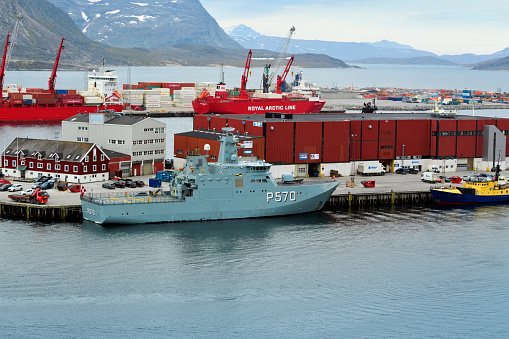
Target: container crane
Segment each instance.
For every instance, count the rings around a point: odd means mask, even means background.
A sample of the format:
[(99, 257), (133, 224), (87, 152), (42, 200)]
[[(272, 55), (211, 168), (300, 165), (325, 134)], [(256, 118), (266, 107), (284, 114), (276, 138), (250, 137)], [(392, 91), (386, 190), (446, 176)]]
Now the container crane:
[(8, 32), (6, 42), (4, 51), (3, 56), (2, 62), (0, 70), (0, 93), (3, 89), (3, 84), (5, 73), (5, 67), (7, 55), (8, 48), (9, 44), (10, 32)]
[(281, 94), (282, 92), (282, 85), (285, 81), (288, 73), (290, 69), (294, 59), (294, 55), (293, 54), (281, 76), (278, 75), (277, 78), (277, 88), (276, 92), (277, 94)]
[(291, 38), (295, 31), (295, 27), (292, 26), (289, 32), (283, 40), (279, 46), (277, 51), (277, 57), (273, 58), (276, 60), (275, 66), (275, 70), (269, 75), (269, 70), (272, 66), (270, 64), (266, 64), (265, 69), (262, 80), (263, 86), (263, 92), (268, 94), (270, 86), (278, 74), (283, 62), (288, 47), (290, 43)]
[(66, 38), (62, 37), (59, 49), (55, 62), (53, 70), (48, 83), (49, 89), (50, 92), (53, 93), (55, 89), (55, 81), (56, 79), (58, 66), (62, 49), (64, 48), (63, 43), (65, 39)]
[(239, 97), (243, 99), (248, 98), (248, 93), (247, 95), (246, 89), (248, 78), (250, 66), (252, 55), (252, 51), (250, 48), (247, 58), (244, 73), (241, 80), (241, 88)]

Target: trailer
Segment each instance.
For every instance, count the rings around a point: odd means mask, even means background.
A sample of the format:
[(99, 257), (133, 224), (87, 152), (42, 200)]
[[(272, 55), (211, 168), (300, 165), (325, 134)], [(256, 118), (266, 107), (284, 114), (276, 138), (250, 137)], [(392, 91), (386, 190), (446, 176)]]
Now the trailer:
[(377, 162), (379, 163), (368, 163), (366, 164), (362, 163), (358, 165), (358, 170), (357, 170), (359, 174), (367, 176), (376, 175), (385, 175), (386, 170), (385, 169), (385, 168), (382, 163)]
[(20, 202), (36, 204), (46, 204), (50, 195), (47, 192), (43, 191), (39, 188), (37, 188), (33, 193), (29, 195), (17, 194), (12, 194), (7, 196), (12, 200), (16, 202)]
[(437, 183), (439, 180), (439, 175), (437, 174), (438, 173), (426, 171), (428, 172), (423, 172), (421, 175), (421, 180), (424, 182), (433, 183)]

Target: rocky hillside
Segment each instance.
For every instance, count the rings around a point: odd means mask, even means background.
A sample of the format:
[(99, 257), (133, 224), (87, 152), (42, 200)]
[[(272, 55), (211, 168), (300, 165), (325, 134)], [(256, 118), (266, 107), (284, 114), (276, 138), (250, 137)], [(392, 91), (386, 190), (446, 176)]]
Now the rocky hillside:
[(28, 69), (32, 68), (43, 69), (52, 68), (62, 36), (66, 39), (64, 43), (65, 48), (62, 53), (60, 66), (62, 69), (69, 68), (77, 68), (96, 67), (102, 63), (102, 58), (106, 59), (107, 64), (114, 65), (125, 65), (130, 62), (136, 65), (155, 65), (160, 64), (160, 60), (153, 56), (147, 51), (122, 49), (109, 47), (93, 41), (84, 35), (67, 14), (46, 0), (2, 0), (2, 10), (0, 14), (0, 45), (3, 51), (7, 31), (13, 32), (17, 15), (22, 17), (19, 31), (17, 37), (11, 41), (12, 55), (9, 69), (23, 68)]
[(110, 46), (125, 47), (137, 47), (150, 49), (154, 48), (169, 47), (179, 43), (186, 42), (228, 48), (243, 48), (226, 34), (201, 4), (199, 0), (141, 0), (136, 2), (121, 0), (48, 0), (69, 14), (69, 15), (85, 34), (94, 41), (102, 42)]
[(472, 69), (477, 70), (496, 70), (501, 71), (501, 70), (505, 71), (509, 70), (509, 57), (503, 57), (505, 58), (501, 58), (487, 61), (479, 63), (475, 65), (474, 65)]

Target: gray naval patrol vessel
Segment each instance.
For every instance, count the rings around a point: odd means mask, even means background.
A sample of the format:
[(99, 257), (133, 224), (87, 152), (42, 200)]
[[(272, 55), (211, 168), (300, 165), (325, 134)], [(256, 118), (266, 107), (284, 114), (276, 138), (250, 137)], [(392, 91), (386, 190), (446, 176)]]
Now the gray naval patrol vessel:
[(189, 221), (248, 218), (276, 216), (303, 213), (320, 210), (341, 182), (335, 181), (324, 181), (306, 182), (294, 179), (293, 174), (282, 174), (282, 182), (276, 182), (270, 172), (271, 165), (261, 160), (248, 162), (238, 161), (237, 150), (243, 146), (236, 135), (232, 133), (232, 129), (224, 129), (226, 133), (220, 137), (220, 149), (217, 162), (207, 162), (208, 155), (189, 155), (183, 168), (174, 175), (168, 190), (157, 196), (138, 196), (126, 194), (114, 196), (110, 193), (86, 194), (82, 197), (82, 213), (84, 219), (100, 224), (126, 224)]

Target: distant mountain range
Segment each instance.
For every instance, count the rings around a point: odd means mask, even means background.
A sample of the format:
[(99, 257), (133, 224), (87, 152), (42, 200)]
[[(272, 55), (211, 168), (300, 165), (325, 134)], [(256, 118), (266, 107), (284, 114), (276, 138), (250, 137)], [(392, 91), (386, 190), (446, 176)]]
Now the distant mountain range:
[(104, 43), (110, 46), (131, 48), (136, 47), (149, 49), (169, 47), (179, 43), (187, 42), (226, 48), (242, 48), (239, 44), (228, 36), (201, 4), (199, 0), (150, 0), (136, 1), (114, 0), (48, 0), (53, 4), (65, 11), (74, 21), (84, 34), (95, 41)]
[[(323, 53), (351, 64), (364, 63), (412, 64), (431, 65), (471, 65), (490, 60), (503, 58), (509, 56), (509, 47), (493, 54), (487, 55), (464, 54), (458, 55), (439, 55), (429, 52), (415, 49), (410, 46), (384, 40), (375, 43), (355, 42), (340, 42), (313, 40), (293, 39), (292, 48), (292, 53)], [(245, 48), (261, 48), (276, 51), (282, 40), (282, 37), (267, 36), (263, 35), (244, 25), (226, 28), (225, 31), (236, 41)]]

